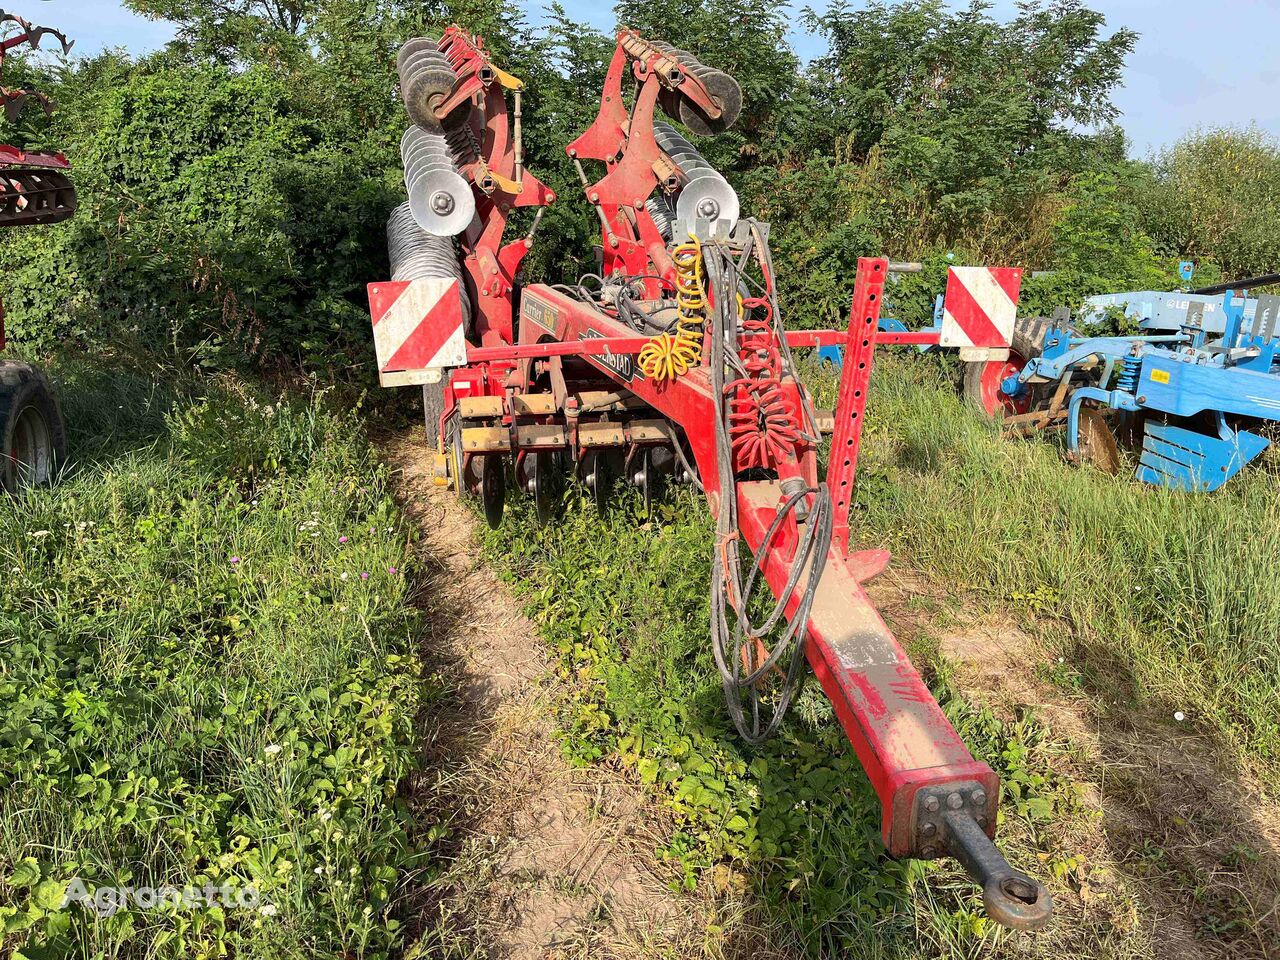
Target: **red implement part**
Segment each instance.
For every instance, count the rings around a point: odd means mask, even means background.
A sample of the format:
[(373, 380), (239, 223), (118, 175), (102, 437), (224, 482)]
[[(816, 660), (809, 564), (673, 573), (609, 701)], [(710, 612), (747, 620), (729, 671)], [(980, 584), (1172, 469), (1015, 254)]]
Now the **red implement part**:
[[(920, 856), (912, 832), (914, 796), (921, 787), (973, 781), (981, 783), (992, 800), (987, 832), (993, 838), (999, 779), (988, 765), (974, 759), (941, 710), (911, 662), (866, 595), (858, 578), (861, 566), (874, 558), (856, 554), (850, 559), (834, 543), (810, 613), (806, 655), (882, 804), (882, 835), (891, 856)], [(754, 554), (765, 553), (764, 576), (775, 593), (785, 587), (791, 559), (788, 552), (763, 542), (782, 495), (778, 483), (748, 483), (739, 485), (739, 514), (743, 538)], [(788, 616), (799, 605), (799, 589), (788, 599)]]
[(555, 201), (555, 193), (519, 163), (521, 149), (513, 128), (511, 115), (503, 83), (510, 84), (518, 95), (521, 84), (492, 67), (481, 39), (450, 26), (440, 40), (440, 48), (460, 74), (476, 81), (483, 110), (473, 111), (468, 121), (479, 150), (477, 161), (466, 171), (474, 184), (481, 169), (485, 172), (487, 191), (476, 186), (476, 218), (462, 237), (463, 256), (476, 311), (475, 330), (482, 346), (490, 347), (513, 342), (513, 291), (520, 264), (533, 245), (531, 235), (502, 244), (511, 209), (533, 206), (544, 207)]
[[(664, 239), (644, 204), (659, 185), (672, 190), (681, 176), (654, 137), (654, 113), (663, 90), (689, 100), (714, 117), (720, 114), (709, 91), (696, 75), (682, 71), (678, 62), (631, 31), (621, 32), (611, 61), (597, 117), (586, 131), (568, 146), (567, 154), (576, 161), (590, 159), (605, 162), (608, 173), (599, 181), (584, 187), (587, 198), (597, 210), (603, 226), (604, 275), (658, 276), (671, 283), (676, 274)], [(628, 63), (639, 88), (630, 112), (623, 101), (622, 80)], [(649, 281), (649, 294), (658, 296), (658, 281)]]
[(884, 259), (860, 258), (846, 342), (846, 354), (836, 408), (836, 416), (827, 479), (834, 506), (833, 546), (841, 554), (847, 553), (849, 534), (849, 512), (852, 501), (867, 395), (872, 368), (883, 289), (888, 270), (888, 261)]
[[(999, 781), (987, 765), (973, 759), (860, 586), (858, 575), (868, 576), (884, 566), (884, 555), (846, 554), (845, 544), (834, 544), (811, 614), (807, 655), (881, 801), (884, 840), (895, 857), (915, 854), (912, 836), (912, 802), (918, 788), (954, 782), (981, 782), (994, 799)], [(719, 509), (717, 453), (712, 429), (715, 402), (707, 367), (694, 368), (681, 378), (659, 384), (642, 376), (632, 363), (619, 363), (620, 350), (601, 355), (579, 353), (598, 371), (654, 407), (680, 429), (688, 441), (713, 512)], [(606, 343), (631, 346), (628, 327), (596, 309), (548, 287), (536, 285), (524, 290), (520, 336), (521, 349), (537, 344), (558, 349)], [(794, 547), (794, 525), (783, 529), (782, 542), (762, 543), (782, 497), (777, 483), (743, 483), (738, 490), (742, 535), (754, 554), (765, 548), (765, 577), (774, 591), (785, 586)], [(874, 328), (887, 260), (863, 260), (860, 265), (854, 315), (855, 347), (859, 349), (868, 315)], [(865, 375), (842, 387), (836, 431), (845, 422), (844, 435), (856, 437), (866, 400)], [(818, 482), (815, 453), (799, 445), (802, 472), (811, 486)], [(857, 456), (851, 456), (849, 467), (840, 467), (851, 484)], [(799, 589), (788, 601), (788, 614), (799, 602)], [(858, 372), (857, 359), (845, 364), (846, 372)], [(869, 351), (863, 371), (869, 376)], [(988, 830), (994, 830), (994, 806)]]

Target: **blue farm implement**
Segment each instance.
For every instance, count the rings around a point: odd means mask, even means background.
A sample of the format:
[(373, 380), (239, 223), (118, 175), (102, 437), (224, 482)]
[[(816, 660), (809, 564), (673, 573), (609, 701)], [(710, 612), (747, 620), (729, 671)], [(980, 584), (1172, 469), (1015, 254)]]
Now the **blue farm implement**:
[[(10, 493), (28, 486), (50, 482), (65, 451), (65, 427), (58, 402), (44, 374), (31, 364), (11, 359), (0, 360), (0, 483)], [(49, 225), (68, 219), (76, 211), (76, 191), (68, 175), (71, 166), (61, 153), (32, 152), (0, 144), (0, 228)], [(0, 102), (9, 121), (16, 120), (25, 106), (34, 101), (49, 113), (54, 105), (42, 94), (28, 88), (9, 89), (4, 86), (3, 75), (5, 56), (20, 45), (37, 50), (46, 37), (53, 37), (67, 53), (72, 46), (61, 33), (49, 28), (34, 26), (19, 17), (0, 10), (0, 84)], [(0, 306), (0, 350), (4, 345), (4, 312)]]
[[(1252, 299), (1214, 288), (1200, 294), (1121, 294), (1129, 308), (1136, 302), (1149, 307), (1142, 320), (1149, 333), (1131, 337), (1082, 335), (1063, 310), (1054, 321), (1021, 321), (1014, 341), (1016, 353), (997, 370), (986, 364), (983, 371), (986, 381), (1000, 380), (995, 406), (984, 403), (989, 412), (1004, 411), (1007, 432), (1024, 435), (1047, 429), (1066, 428), (1068, 455), (1115, 473), (1122, 467), (1116, 433), (1138, 448), (1137, 480), (1185, 491), (1216, 491), (1269, 446), (1269, 439), (1258, 432), (1268, 421), (1280, 420), (1280, 373), (1275, 364), (1280, 334), (1280, 297), (1264, 296)], [(1184, 303), (1176, 328), (1171, 328), (1175, 297)]]
[[(391, 278), (368, 286), (379, 377), (384, 386), (421, 385), (437, 486), (480, 499), (490, 524), (500, 524), (509, 490), (530, 498), (540, 521), (553, 522), (565, 476), (579, 480), (603, 511), (618, 484), (632, 484), (647, 502), (661, 483), (689, 483), (701, 490), (716, 521), (710, 645), (734, 724), (746, 742), (756, 745), (777, 730), (809, 664), (881, 802), (881, 830), (889, 854), (906, 858), (955, 857), (981, 886), (989, 915), (1004, 925), (1030, 929), (1048, 922), (1052, 901), (1044, 886), (1010, 867), (994, 844), (1001, 783), (990, 766), (972, 756), (865, 592), (864, 584), (883, 570), (890, 556), (851, 545), (852, 503), (869, 381), (877, 348), (897, 344), (955, 346), (971, 361), (1001, 361), (1008, 353), (1022, 275), (1016, 268), (953, 268), (939, 329), (913, 333), (880, 329), (881, 299), (892, 267), (885, 259), (861, 259), (853, 282), (851, 319), (845, 330), (786, 331), (766, 224), (741, 214), (737, 193), (686, 136), (717, 134), (734, 125), (743, 97), (733, 78), (682, 50), (627, 30), (619, 34), (596, 119), (565, 149), (582, 184), (582, 206), (602, 227), (599, 271), (562, 284), (522, 284), (518, 265), (531, 247), (542, 210), (557, 199), (523, 163), (519, 81), (496, 68), (480, 39), (451, 26), (440, 39), (409, 40), (399, 55), (401, 88), (411, 123), (402, 143), (407, 199), (388, 223)], [(845, 360), (836, 410), (821, 414), (795, 373), (791, 349), (844, 346)], [(528, 207), (525, 235), (504, 242), (509, 213)], [(828, 470), (819, 472), (822, 435), (832, 436)]]

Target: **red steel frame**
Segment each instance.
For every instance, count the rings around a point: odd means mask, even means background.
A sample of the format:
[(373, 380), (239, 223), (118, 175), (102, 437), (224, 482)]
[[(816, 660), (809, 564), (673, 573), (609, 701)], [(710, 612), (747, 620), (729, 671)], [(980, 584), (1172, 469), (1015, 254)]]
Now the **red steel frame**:
[[(806, 655), (881, 801), (883, 838), (892, 856), (915, 855), (912, 824), (915, 795), (920, 788), (977, 782), (986, 790), (991, 806), (985, 832), (993, 837), (999, 780), (989, 766), (973, 758), (865, 593), (861, 582), (881, 571), (889, 558), (885, 551), (848, 552), (849, 516), (872, 361), (876, 344), (937, 343), (938, 333), (901, 334), (876, 331), (888, 261), (864, 258), (860, 263), (848, 331), (802, 331), (787, 335), (791, 345), (806, 346), (843, 342), (847, 347), (827, 480), (835, 507), (835, 535), (808, 624)], [(548, 287), (537, 285), (524, 289), (525, 303), (535, 305), (523, 311), (517, 346), (473, 349), (474, 360), (509, 361), (539, 357), (580, 356), (680, 427), (687, 440), (713, 511), (719, 510), (717, 451), (714, 438), (715, 401), (707, 368), (696, 368), (672, 382), (656, 383), (638, 374), (629, 381), (601, 357), (637, 353), (645, 342), (615, 318)], [(793, 520), (768, 545), (763, 541), (782, 497), (778, 481), (755, 481), (738, 485), (741, 534), (754, 555), (764, 554), (764, 577), (775, 592), (785, 588), (798, 534)], [(810, 486), (817, 485), (817, 464), (813, 449), (797, 449), (802, 472)], [(799, 592), (788, 598), (788, 615), (800, 604)]]
[(480, 147), (479, 158), (460, 172), (475, 186), (476, 217), (463, 234), (461, 246), (475, 317), (475, 333), (482, 347), (509, 345), (513, 339), (513, 292), (520, 264), (534, 244), (530, 235), (502, 244), (511, 209), (533, 206), (544, 207), (554, 202), (556, 194), (523, 166), (518, 139), (519, 114), (512, 118), (504, 90), (522, 91), (522, 82), (492, 67), (481, 39), (453, 26), (446, 29), (438, 45), (459, 78), (453, 92), (437, 112), (444, 116), (465, 100), (474, 98), (483, 104), (483, 110), (472, 110), (468, 122)]

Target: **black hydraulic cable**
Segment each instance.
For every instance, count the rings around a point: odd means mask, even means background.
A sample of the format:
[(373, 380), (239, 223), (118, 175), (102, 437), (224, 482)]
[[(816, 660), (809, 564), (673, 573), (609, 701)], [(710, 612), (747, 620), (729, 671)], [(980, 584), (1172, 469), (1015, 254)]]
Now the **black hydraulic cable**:
[[(780, 505), (747, 575), (743, 580), (732, 443), (728, 432), (728, 398), (724, 389), (729, 347), (738, 344), (738, 264), (728, 251), (708, 243), (704, 248), (706, 274), (715, 295), (710, 327), (712, 334), (711, 372), (714, 392), (721, 398), (715, 409), (715, 431), (719, 465), (720, 505), (717, 517), (716, 550), (712, 563), (711, 628), (714, 655), (721, 678), (728, 709), (738, 731), (749, 744), (760, 745), (778, 730), (799, 688), (809, 616), (830, 547), (833, 524), (832, 500), (825, 484), (792, 492)], [(761, 623), (753, 625), (749, 613), (763, 568), (764, 558), (782, 524), (813, 496), (786, 584), (773, 608)], [(798, 607), (763, 662), (748, 672), (742, 660), (743, 647), (765, 639), (785, 616), (786, 604), (804, 578)], [(781, 687), (772, 689), (770, 701), (766, 704), (760, 683), (775, 669), (785, 671)], [(762, 257), (768, 254), (760, 236), (756, 238)], [(788, 366), (783, 372), (794, 377), (794, 368)], [(767, 718), (762, 718), (762, 708), (767, 708)]]
[(1207, 295), (1227, 292), (1228, 290), (1237, 291), (1280, 283), (1280, 273), (1273, 273), (1264, 275), (1232, 281), (1195, 289), (1189, 291), (1190, 294), (1199, 295)]

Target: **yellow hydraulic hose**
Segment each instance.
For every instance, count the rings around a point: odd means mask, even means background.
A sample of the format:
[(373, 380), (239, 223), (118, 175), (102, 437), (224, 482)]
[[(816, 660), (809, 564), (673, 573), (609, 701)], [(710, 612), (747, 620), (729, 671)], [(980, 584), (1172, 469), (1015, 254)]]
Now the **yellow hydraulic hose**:
[(676, 246), (672, 254), (676, 275), (676, 295), (678, 315), (674, 334), (664, 333), (655, 336), (644, 346), (639, 355), (639, 363), (644, 376), (659, 382), (675, 379), (700, 363), (702, 357), (706, 302), (702, 252), (698, 240), (691, 233), (690, 241)]

